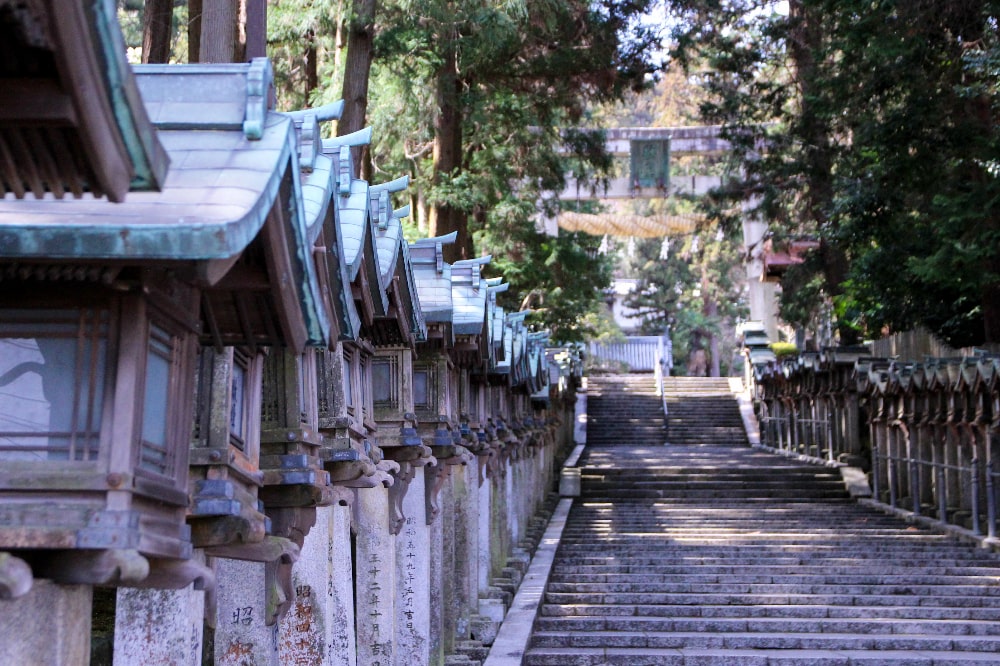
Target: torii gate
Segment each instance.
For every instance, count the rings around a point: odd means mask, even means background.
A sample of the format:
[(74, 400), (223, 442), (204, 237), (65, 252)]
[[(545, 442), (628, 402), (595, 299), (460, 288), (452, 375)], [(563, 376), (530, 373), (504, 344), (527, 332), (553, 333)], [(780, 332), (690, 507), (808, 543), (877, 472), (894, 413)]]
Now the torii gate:
[[(730, 149), (729, 143), (720, 136), (720, 125), (664, 128), (638, 127), (606, 129), (606, 150), (614, 156), (630, 158), (631, 174), (610, 179), (602, 188), (570, 177), (565, 188), (559, 195), (560, 201), (664, 198), (673, 195), (702, 195), (721, 184), (721, 176), (695, 175), (681, 177), (671, 176), (669, 170), (670, 157), (688, 155), (722, 155)], [(650, 216), (603, 214), (591, 215), (564, 211), (555, 219), (542, 220), (546, 233), (556, 235), (559, 228), (601, 235), (656, 237), (679, 233), (691, 233), (698, 220), (697, 216), (664, 215)], [(751, 319), (763, 322), (770, 339), (777, 339), (777, 308), (776, 285), (766, 280), (764, 257), (764, 240), (768, 223), (748, 213), (742, 218)]]

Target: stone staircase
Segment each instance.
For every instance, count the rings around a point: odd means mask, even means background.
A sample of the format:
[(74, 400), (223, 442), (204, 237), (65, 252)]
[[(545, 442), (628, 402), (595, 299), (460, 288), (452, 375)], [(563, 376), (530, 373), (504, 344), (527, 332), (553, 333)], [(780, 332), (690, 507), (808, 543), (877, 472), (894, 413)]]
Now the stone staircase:
[[(611, 439), (588, 423), (588, 433), (606, 444), (588, 449), (581, 461), (582, 494), (570, 512), (524, 664), (580, 666), (671, 664), (933, 666), (952, 664), (1000, 664), (1000, 555), (909, 524), (858, 504), (847, 495), (837, 470), (812, 466), (749, 448), (741, 431), (726, 442), (731, 425), (715, 389), (686, 379), (668, 388), (671, 411), (671, 445), (609, 445)], [(684, 422), (683, 436), (674, 432), (674, 417)], [(726, 418), (725, 428), (713, 421)]]
[(588, 377), (587, 402), (587, 442), (589, 447), (599, 447), (612, 445), (645, 446), (666, 442), (666, 428), (661, 397), (656, 394), (655, 376), (651, 373), (641, 374), (623, 374), (593, 375)]
[(667, 377), (663, 383), (668, 415), (668, 443), (673, 445), (710, 444), (727, 444), (746, 443), (746, 434), (737, 403), (733, 397), (728, 378), (676, 377)]

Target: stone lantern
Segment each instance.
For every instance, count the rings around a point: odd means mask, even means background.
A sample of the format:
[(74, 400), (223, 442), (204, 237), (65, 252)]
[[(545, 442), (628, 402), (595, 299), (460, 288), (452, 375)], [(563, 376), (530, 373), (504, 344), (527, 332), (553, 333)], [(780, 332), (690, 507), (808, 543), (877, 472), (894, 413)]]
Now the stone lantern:
[[(179, 587), (211, 575), (190, 559), (193, 539), (185, 516), (189, 513), (198, 541), (212, 547), (261, 539), (265, 530), (255, 494), (261, 479), (255, 454), (254, 401), (259, 401), (260, 356), (266, 347), (304, 348), (328, 343), (331, 325), (321, 297), (293, 172), (295, 139), (292, 120), (269, 111), (270, 64), (262, 59), (249, 64), (184, 68), (146, 65), (125, 76), (131, 124), (119, 131), (138, 135), (135, 146), (155, 139), (169, 165), (157, 189), (140, 182), (112, 205), (94, 191), (69, 199), (54, 192), (28, 200), (0, 200), (0, 271), (6, 284), (0, 338), (9, 349), (2, 380), (10, 388), (3, 400), (6, 463), (0, 491), (9, 510), (0, 519), (0, 549), (15, 549), (35, 567), (35, 574), (61, 582)], [(207, 178), (226, 164), (226, 178)], [(198, 345), (212, 348), (198, 357)], [(194, 462), (189, 488), (188, 461)], [(191, 409), (197, 391), (199, 411)]]
[(0, 475), (0, 548), (14, 550), (31, 565), (35, 575), (63, 582), (94, 584), (139, 583), (152, 571), (172, 575), (151, 563), (157, 559), (184, 560), (191, 555), (189, 532), (183, 518), (187, 505), (187, 450), (197, 323), (185, 314), (196, 310), (198, 292), (177, 283), (161, 272), (142, 271), (129, 281), (112, 265), (86, 267), (39, 262), (19, 272), (13, 263), (6, 263), (5, 294), (0, 300), (0, 455), (3, 471)]

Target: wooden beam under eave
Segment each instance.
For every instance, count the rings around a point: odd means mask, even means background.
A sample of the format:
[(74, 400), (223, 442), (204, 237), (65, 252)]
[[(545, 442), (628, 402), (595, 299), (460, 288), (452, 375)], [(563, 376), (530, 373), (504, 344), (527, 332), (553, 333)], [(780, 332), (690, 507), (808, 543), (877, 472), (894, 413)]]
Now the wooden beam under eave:
[(77, 117), (82, 120), (77, 126), (101, 190), (114, 202), (122, 202), (130, 187), (134, 170), (111, 104), (111, 95), (106, 85), (104, 63), (100, 61), (101, 45), (95, 41), (90, 25), (94, 19), (88, 16), (82, 3), (64, 3), (51, 0), (47, 3), (50, 28), (57, 45), (55, 56), (58, 71), (66, 89), (72, 97)]
[(19, 127), (28, 124), (35, 126), (53, 125), (58, 126), (77, 126), (78, 118), (71, 98), (59, 85), (57, 81), (47, 78), (14, 78), (4, 80), (2, 98), (3, 102), (0, 106), (0, 127), (11, 126)]
[(298, 291), (295, 285), (296, 275), (290, 261), (293, 251), (290, 246), (286, 231), (290, 226), (285, 219), (283, 210), (286, 203), (283, 186), (279, 195), (272, 208), (258, 237), (254, 242), (262, 242), (269, 280), (271, 285), (271, 293), (285, 345), (297, 353), (303, 353), (307, 338), (307, 327)]

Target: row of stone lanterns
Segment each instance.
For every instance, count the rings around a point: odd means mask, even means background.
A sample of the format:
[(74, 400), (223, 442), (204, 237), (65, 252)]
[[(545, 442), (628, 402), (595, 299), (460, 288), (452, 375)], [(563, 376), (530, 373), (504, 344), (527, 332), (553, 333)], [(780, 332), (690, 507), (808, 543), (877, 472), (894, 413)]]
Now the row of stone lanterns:
[(897, 509), (969, 530), (973, 534), (996, 538), (1000, 444), (1000, 357), (986, 353), (956, 358), (925, 358), (922, 362), (871, 357), (866, 347), (834, 348), (800, 354), (778, 361), (760, 332), (750, 329), (745, 334), (744, 347), (763, 444), (785, 451), (824, 459), (832, 463), (860, 466), (867, 471), (876, 500)]
[[(118, 586), (115, 663), (191, 663), (201, 658), (202, 622), (214, 635), (214, 660), (250, 659), (254, 663), (437, 663), (476, 627), (481, 636), (501, 618), (492, 581), (515, 550), (551, 482), (556, 449), (569, 440), (562, 416), (580, 374), (579, 354), (546, 352), (547, 337), (525, 327), (525, 313), (507, 313), (496, 303), (503, 281), (481, 275), (490, 257), (447, 264), (441, 252), (454, 236), (407, 243), (393, 198), (408, 187), (405, 177), (376, 186), (354, 177), (351, 148), (371, 141), (371, 130), (322, 140), (322, 123), (339, 118), (341, 103), (284, 115), (271, 110), (271, 68), (264, 58), (245, 65), (146, 66), (128, 69), (112, 11), (89, 14), (81, 34), (32, 29), (62, 20), (39, 4), (16, 16), (12, 28), (29, 44), (13, 67), (36, 73), (37, 88), (0, 92), (4, 109), (49, 95), (54, 106), (72, 110), (42, 133), (34, 116), (4, 120), (0, 140), (23, 148), (2, 164), (4, 198), (0, 199), (0, 503), (0, 598), (0, 625), (8, 630), (10, 653), (54, 663), (80, 663), (90, 637), (60, 625), (65, 642), (15, 630), (19, 617), (46, 615), (61, 623), (60, 607), (88, 608), (93, 586)], [(125, 152), (81, 167), (89, 156), (59, 154), (59, 141), (93, 147), (93, 135), (117, 140)], [(122, 167), (137, 173), (130, 191), (107, 189)], [(88, 58), (93, 67), (65, 66), (66, 53)], [(109, 43), (81, 38), (108, 34)]]

